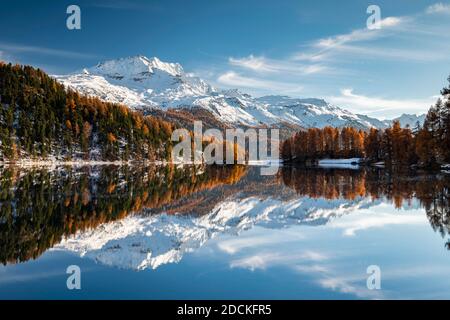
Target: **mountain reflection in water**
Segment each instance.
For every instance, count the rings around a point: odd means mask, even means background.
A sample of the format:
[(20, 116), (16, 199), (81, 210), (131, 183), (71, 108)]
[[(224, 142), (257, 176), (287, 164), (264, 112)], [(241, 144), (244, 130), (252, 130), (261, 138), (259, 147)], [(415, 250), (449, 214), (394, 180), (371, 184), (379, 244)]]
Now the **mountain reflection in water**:
[(170, 166), (128, 167), (100, 166), (96, 167), (67, 168), (63, 167), (52, 170), (9, 167), (0, 169), (0, 259), (3, 264), (13, 264), (37, 258), (47, 250), (68, 250), (111, 266), (140, 270), (180, 261), (185, 253), (201, 247), (205, 242), (219, 234), (238, 235), (255, 226), (274, 229), (300, 225), (323, 225), (334, 219), (350, 214), (357, 209), (366, 208), (382, 203), (391, 203), (397, 208), (424, 208), (431, 227), (447, 241), (449, 229), (449, 194), (450, 176), (443, 174), (433, 175), (414, 172), (407, 174), (389, 174), (382, 170), (313, 169), (282, 167), (276, 176), (260, 176), (259, 168), (239, 166)]

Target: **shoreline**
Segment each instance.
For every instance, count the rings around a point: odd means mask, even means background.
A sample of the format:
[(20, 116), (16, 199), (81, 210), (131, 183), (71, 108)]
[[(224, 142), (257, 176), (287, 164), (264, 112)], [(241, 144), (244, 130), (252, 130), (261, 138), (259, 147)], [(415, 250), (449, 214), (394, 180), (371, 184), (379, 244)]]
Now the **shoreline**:
[[(148, 166), (152, 165), (157, 166), (176, 165), (174, 166), (193, 165), (228, 165), (217, 163), (213, 164), (188, 162), (177, 161), (173, 162), (157, 160), (153, 161), (147, 160), (110, 161), (90, 160), (56, 160), (52, 159), (44, 160), (32, 160), (31, 159), (16, 161), (0, 161), (0, 167), (38, 168), (45, 168), (49, 169), (61, 167), (82, 167), (105, 166)], [(341, 169), (358, 170), (371, 168), (390, 171), (403, 170), (407, 170), (433, 172), (450, 173), (450, 169), (449, 165), (443, 165), (438, 168), (431, 168), (415, 166), (395, 166), (391, 167), (383, 165), (379, 163), (372, 163), (365, 161), (354, 162), (326, 161), (322, 163), (305, 163), (293, 161), (280, 161), (250, 161), (241, 165), (252, 167), (259, 167), (263, 166), (274, 167), (288, 166), (301, 167), (312, 169)]]
[(150, 161), (146, 160), (142, 161), (136, 161), (132, 160), (128, 161), (109, 161), (87, 160), (70, 160), (66, 161), (60, 160), (21, 160), (17, 161), (0, 161), (0, 166), (6, 166), (29, 167), (48, 167), (71, 166), (124, 166), (143, 165), (141, 164), (147, 165), (151, 164), (158, 165), (163, 165), (168, 163), (164, 161)]

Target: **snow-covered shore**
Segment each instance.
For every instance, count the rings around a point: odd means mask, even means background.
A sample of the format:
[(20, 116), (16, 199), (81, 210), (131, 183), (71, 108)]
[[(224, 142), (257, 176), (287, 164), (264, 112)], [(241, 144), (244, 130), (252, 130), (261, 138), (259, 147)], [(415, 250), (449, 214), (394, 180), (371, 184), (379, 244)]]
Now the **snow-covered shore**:
[(347, 159), (323, 159), (318, 161), (318, 165), (321, 167), (346, 168), (358, 168), (359, 164), (363, 161), (359, 158), (349, 158)]
[(68, 160), (42, 159), (21, 159), (23, 160), (11, 161), (0, 161), (0, 166), (5, 166), (30, 167), (43, 167), (48, 168), (64, 166), (104, 166), (111, 165), (115, 166), (134, 165), (138, 164), (141, 165), (150, 165), (148, 164), (161, 165), (168, 163), (164, 161), (147, 161), (149, 160), (136, 161), (132, 160), (128, 161), (110, 161), (88, 160)]

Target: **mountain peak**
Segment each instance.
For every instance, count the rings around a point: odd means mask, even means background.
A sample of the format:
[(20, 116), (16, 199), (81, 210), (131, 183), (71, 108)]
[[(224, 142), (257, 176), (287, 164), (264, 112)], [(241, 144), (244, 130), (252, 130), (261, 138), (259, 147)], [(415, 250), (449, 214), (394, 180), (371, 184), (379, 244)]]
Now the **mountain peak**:
[(92, 73), (106, 75), (113, 78), (131, 78), (148, 74), (152, 74), (159, 70), (172, 76), (181, 76), (184, 72), (180, 64), (163, 62), (156, 57), (148, 58), (143, 55), (138, 55), (102, 62), (88, 70)]
[(426, 117), (426, 114), (419, 114), (421, 115), (404, 113), (402, 115), (392, 120), (392, 122), (395, 121), (399, 121), (401, 126), (404, 127), (408, 126), (412, 128), (416, 126), (418, 122), (422, 126), (424, 122)]
[(306, 99), (294, 98), (282, 95), (275, 95), (255, 98), (236, 89), (218, 91), (206, 82), (195, 76), (184, 72), (180, 64), (164, 62), (156, 57), (149, 58), (142, 55), (137, 55), (124, 58), (102, 62), (96, 66), (71, 75), (57, 77), (63, 84), (88, 95), (94, 95), (111, 102), (126, 104), (133, 108), (143, 109), (148, 108), (157, 108), (161, 109), (199, 107), (208, 111), (220, 121), (232, 125), (258, 126), (262, 124), (270, 126), (280, 124), (303, 128), (331, 126), (335, 127), (352, 126), (364, 129), (379, 125), (380, 121), (367, 117), (360, 117), (346, 110), (328, 103), (322, 99), (310, 98)]

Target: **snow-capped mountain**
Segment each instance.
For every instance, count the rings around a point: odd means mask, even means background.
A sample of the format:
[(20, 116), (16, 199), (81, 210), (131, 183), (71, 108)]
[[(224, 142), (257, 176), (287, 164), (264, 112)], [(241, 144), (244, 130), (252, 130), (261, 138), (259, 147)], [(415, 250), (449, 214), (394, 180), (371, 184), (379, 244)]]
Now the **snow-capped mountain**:
[(105, 100), (125, 104), (133, 108), (158, 107), (165, 107), (168, 101), (178, 104), (191, 103), (187, 97), (203, 96), (211, 94), (214, 89), (198, 78), (187, 75), (179, 64), (162, 62), (157, 58), (149, 59), (143, 56), (136, 56), (103, 62), (91, 68), (85, 69), (81, 72), (65, 76), (56, 76), (62, 83), (83, 93), (99, 97)]
[(401, 126), (404, 127), (408, 126), (411, 128), (415, 128), (418, 122), (422, 127), (426, 117), (426, 114), (419, 115), (413, 114), (402, 114), (401, 116), (392, 120), (392, 122), (395, 121), (399, 121)]
[(186, 108), (199, 107), (208, 111), (220, 121), (232, 126), (242, 125), (247, 126), (254, 126), (287, 124), (305, 128), (312, 127), (323, 127), (328, 125), (336, 127), (347, 126), (352, 126), (365, 129), (374, 126), (379, 128), (385, 126), (383, 122), (367, 116), (357, 115), (319, 99), (297, 99), (284, 96), (269, 96), (256, 98), (236, 90), (220, 90), (213, 87), (201, 79), (185, 72), (180, 64), (163, 62), (156, 58), (149, 58), (142, 56), (135, 56), (100, 63), (96, 66), (72, 74), (55, 77), (63, 84), (85, 94), (96, 96), (107, 101), (126, 104), (132, 108), (145, 110), (175, 108)]

